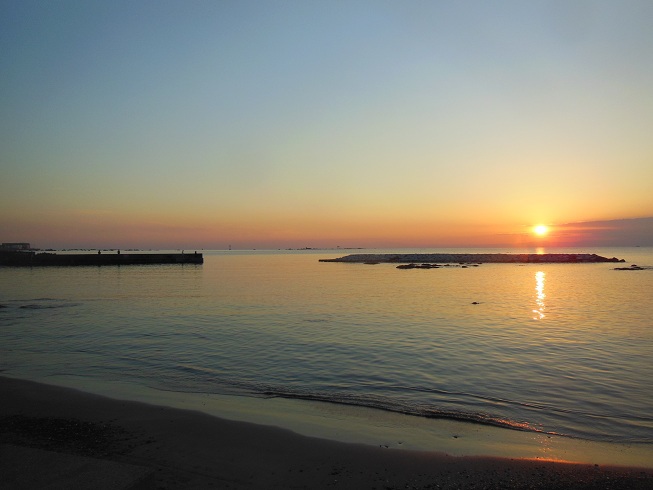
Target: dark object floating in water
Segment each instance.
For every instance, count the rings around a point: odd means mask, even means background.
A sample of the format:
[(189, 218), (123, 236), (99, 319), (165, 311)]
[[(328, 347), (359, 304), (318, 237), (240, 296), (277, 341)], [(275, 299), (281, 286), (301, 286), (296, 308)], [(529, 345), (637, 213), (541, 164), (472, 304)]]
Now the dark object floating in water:
[(427, 263), (419, 264), (412, 263), (408, 264), (405, 264), (399, 265), (395, 268), (400, 269), (427, 269), (437, 268), (441, 267), (437, 264), (431, 264)]
[(377, 262), (406, 264), (397, 267), (402, 269), (425, 268), (437, 268), (437, 263), (444, 264), (457, 264), (463, 267), (481, 263), (584, 263), (625, 262), (625, 259), (608, 258), (593, 254), (507, 254), (503, 253), (475, 254), (464, 253), (458, 254), (444, 254), (435, 253), (431, 254), (355, 254), (333, 259), (320, 259), (320, 262), (337, 262), (356, 263)]
[(646, 267), (642, 267), (635, 264), (633, 264), (629, 267), (618, 267), (613, 269), (616, 270), (627, 270), (631, 271), (640, 270), (644, 270), (645, 268)]
[(203, 254), (195, 252), (191, 254), (177, 253), (133, 253), (99, 254), (64, 254), (25, 252), (10, 252), (0, 251), (0, 265), (5, 266), (27, 267), (54, 266), (93, 266), (126, 265), (183, 264), (203, 264)]

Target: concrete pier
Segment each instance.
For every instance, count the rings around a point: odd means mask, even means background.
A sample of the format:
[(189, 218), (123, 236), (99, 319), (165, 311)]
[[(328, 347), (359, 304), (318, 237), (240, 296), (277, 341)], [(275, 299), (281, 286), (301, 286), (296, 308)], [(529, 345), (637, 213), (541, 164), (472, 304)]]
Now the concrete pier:
[(199, 253), (99, 253), (62, 254), (14, 251), (0, 251), (0, 266), (29, 267), (54, 266), (100, 266), (133, 265), (174, 264), (203, 264), (203, 255)]

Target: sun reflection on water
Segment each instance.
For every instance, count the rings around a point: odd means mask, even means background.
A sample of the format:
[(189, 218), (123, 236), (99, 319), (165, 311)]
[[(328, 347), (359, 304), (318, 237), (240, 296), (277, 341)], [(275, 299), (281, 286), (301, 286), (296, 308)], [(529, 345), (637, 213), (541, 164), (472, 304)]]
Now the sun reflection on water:
[(537, 271), (535, 275), (536, 284), (535, 288), (536, 292), (536, 302), (537, 308), (533, 310), (534, 315), (533, 319), (540, 320), (544, 318), (545, 316), (544, 312), (545, 308), (545, 301), (546, 296), (544, 292), (545, 278), (545, 272), (541, 271)]

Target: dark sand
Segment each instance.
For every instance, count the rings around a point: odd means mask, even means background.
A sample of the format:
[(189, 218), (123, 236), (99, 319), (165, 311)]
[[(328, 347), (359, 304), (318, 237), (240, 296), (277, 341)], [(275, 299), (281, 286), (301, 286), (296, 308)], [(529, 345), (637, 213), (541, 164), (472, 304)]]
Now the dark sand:
[(443, 454), (407, 451), (335, 442), (306, 437), (282, 429), (226, 420), (196, 412), (111, 399), (68, 389), (0, 376), (0, 489), (34, 488), (125, 488), (148, 489), (189, 488), (278, 488), (415, 489), (461, 488), (468, 489), (530, 488), (557, 489), (569, 488), (634, 489), (653, 489), (653, 470), (511, 459), (448, 456)]

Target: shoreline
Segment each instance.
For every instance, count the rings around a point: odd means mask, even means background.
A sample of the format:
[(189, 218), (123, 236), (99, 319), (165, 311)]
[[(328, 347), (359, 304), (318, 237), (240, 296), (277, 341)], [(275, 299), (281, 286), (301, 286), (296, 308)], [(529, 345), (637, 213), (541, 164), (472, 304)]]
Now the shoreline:
[[(0, 466), (9, 488), (25, 488), (47, 482), (71, 483), (72, 471), (60, 458), (71, 458), (80, 464), (100, 466), (116, 478), (123, 474), (127, 483), (110, 488), (203, 488), (212, 485), (223, 488), (439, 488), (494, 488), (650, 488), (653, 483), (653, 468), (638, 468), (525, 459), (467, 456), (450, 456), (442, 452), (406, 450), (339, 442), (300, 435), (286, 429), (220, 418), (197, 411), (115, 399), (62, 387), (0, 376), (0, 392), (4, 401), (0, 406), (2, 456)], [(86, 440), (84, 434), (93, 435)]]
[(196, 410), (219, 418), (283, 428), (304, 436), (341, 442), (402, 450), (437, 451), (453, 456), (480, 456), (575, 462), (653, 468), (653, 444), (601, 442), (529, 430), (521, 430), (447, 418), (424, 417), (369, 407), (329, 402), (277, 397), (260, 397), (243, 394), (219, 394), (167, 391), (120, 381), (103, 381), (99, 384), (91, 379), (66, 376), (49, 376), (32, 380), (116, 399), (127, 400), (187, 410)]

